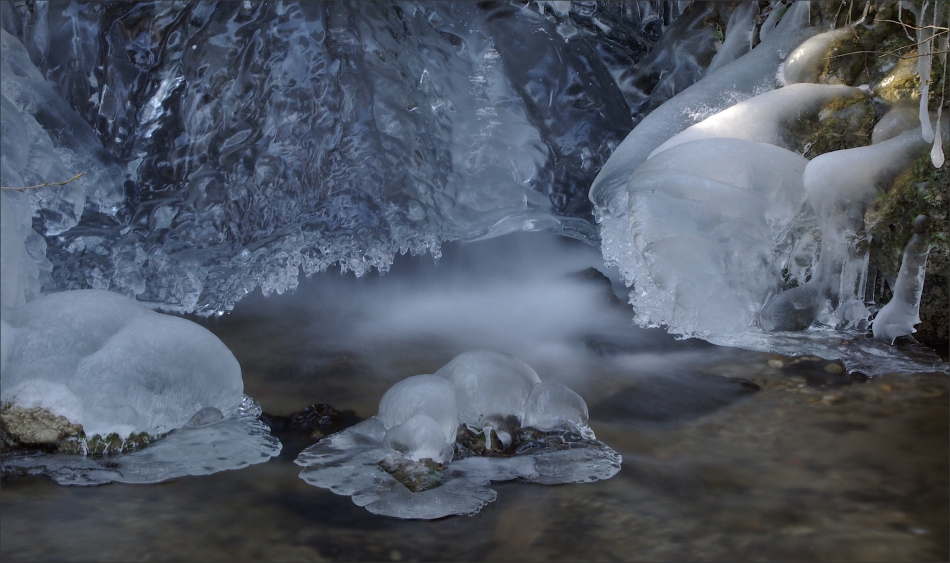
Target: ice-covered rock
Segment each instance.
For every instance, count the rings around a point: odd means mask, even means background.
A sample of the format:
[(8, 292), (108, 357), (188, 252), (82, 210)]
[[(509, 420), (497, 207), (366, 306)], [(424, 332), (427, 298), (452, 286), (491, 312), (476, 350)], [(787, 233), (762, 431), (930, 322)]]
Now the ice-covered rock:
[(905, 248), (899, 274), (893, 289), (893, 297), (878, 313), (872, 324), (873, 334), (876, 339), (891, 343), (898, 337), (908, 335), (916, 332), (913, 326), (920, 323), (919, 310), (930, 246), (927, 234), (930, 222), (929, 217), (922, 215), (917, 217), (914, 223), (914, 233)]
[(869, 146), (831, 152), (817, 157), (807, 164), (803, 179), (807, 198), (817, 213), (822, 236), (822, 246), (813, 277), (807, 283), (778, 294), (762, 306), (759, 323), (765, 330), (803, 330), (816, 321), (838, 328), (865, 329), (869, 313), (863, 303), (867, 271), (868, 251), (859, 232), (863, 226), (865, 211), (875, 196), (882, 192), (907, 165), (929, 147), (917, 130), (910, 130), (892, 139)]
[[(617, 196), (632, 172), (647, 159), (651, 152), (674, 135), (707, 117), (755, 95), (770, 91), (777, 86), (776, 74), (780, 65), (792, 50), (820, 30), (808, 27), (808, 6), (806, 2), (798, 2), (789, 7), (771, 33), (765, 33), (762, 42), (749, 52), (717, 70), (678, 94), (648, 115), (621, 143), (600, 172), (591, 187), (589, 195), (599, 221), (610, 215), (610, 200)], [(601, 245), (606, 257), (616, 255), (616, 248)], [(780, 11), (774, 9), (770, 17), (774, 25)]]
[(25, 408), (39, 406), (81, 425), (88, 435), (117, 433), (124, 437), (133, 432), (164, 433), (183, 426), (201, 409), (210, 407), (229, 412), (242, 402), (243, 388), (240, 366), (226, 346), (206, 329), (187, 320), (155, 312), (127, 297), (102, 290), (78, 290), (51, 294), (34, 300), (14, 311), (8, 322), (16, 332), (4, 362), (2, 400)]
[(770, 144), (792, 150), (799, 150), (802, 142), (794, 136), (793, 128), (803, 122), (817, 121), (819, 114), (833, 102), (841, 103), (868, 99), (867, 94), (860, 89), (842, 85), (806, 84), (794, 84), (748, 99), (718, 113), (686, 129), (662, 144), (650, 154), (650, 158), (674, 146), (694, 140), (714, 138), (738, 138)]
[[(116, 480), (124, 482), (155, 482), (176, 476), (208, 473), (262, 462), (279, 453), (280, 445), (258, 419), (261, 410), (244, 394), (240, 365), (219, 338), (191, 321), (154, 312), (126, 296), (100, 290), (76, 290), (45, 295), (8, 311), (4, 320), (4, 341), (0, 391), (3, 426), (25, 448), (37, 443), (57, 446), (60, 453), (35, 456), (13, 454), (4, 460), (5, 470), (40, 471), (65, 484), (91, 484)], [(82, 453), (115, 454), (152, 442), (147, 449), (104, 460), (86, 460)], [(125, 469), (106, 470), (109, 463)]]
[[(409, 519), (433, 519), (451, 515), (475, 513), (496, 497), (495, 491), (488, 487), (491, 481), (517, 480), (545, 484), (588, 482), (611, 477), (620, 469), (621, 456), (597, 440), (587, 424), (588, 410), (582, 398), (565, 386), (541, 382), (534, 370), (510, 355), (487, 351), (469, 351), (458, 356), (433, 375), (412, 376), (393, 386), (382, 398), (378, 415), (321, 441), (303, 451), (294, 462), (306, 468), (299, 475), (306, 482), (352, 498), (353, 502), (376, 514)], [(448, 442), (444, 433), (450, 426), (459, 430)], [(446, 420), (457, 404), (461, 405), (453, 422)]]
[(455, 388), (459, 422), (479, 427), (488, 423), (491, 417), (501, 417), (514, 416), (521, 419), (523, 415), (524, 404), (534, 386), (541, 382), (537, 374), (530, 366), (508, 354), (486, 351), (472, 351), (461, 354), (437, 371), (434, 375), (447, 379)]

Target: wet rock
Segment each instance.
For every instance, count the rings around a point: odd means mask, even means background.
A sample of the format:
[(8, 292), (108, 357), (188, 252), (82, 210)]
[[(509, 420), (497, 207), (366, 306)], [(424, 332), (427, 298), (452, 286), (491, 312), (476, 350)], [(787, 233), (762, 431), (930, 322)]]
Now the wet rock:
[(0, 411), (0, 424), (8, 440), (19, 445), (52, 446), (57, 444), (64, 439), (82, 434), (82, 426), (70, 423), (68, 419), (62, 416), (55, 415), (40, 407), (24, 408), (7, 404)]
[(352, 410), (339, 411), (329, 405), (320, 403), (309, 405), (300, 411), (289, 415), (274, 415), (267, 413), (262, 413), (261, 420), (270, 427), (272, 431), (279, 432), (309, 433), (310, 437), (319, 439), (343, 430), (358, 423), (361, 419)]
[(568, 274), (568, 278), (600, 285), (603, 287), (604, 298), (610, 305), (620, 305), (626, 307), (626, 304), (617, 296), (613, 290), (612, 283), (608, 277), (594, 267), (590, 267), (578, 272)]

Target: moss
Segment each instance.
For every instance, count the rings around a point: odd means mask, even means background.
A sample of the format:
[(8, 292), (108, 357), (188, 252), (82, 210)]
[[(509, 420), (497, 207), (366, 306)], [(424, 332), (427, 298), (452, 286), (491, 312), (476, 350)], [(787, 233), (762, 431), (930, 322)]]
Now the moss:
[(436, 488), (445, 484), (444, 466), (427, 458), (415, 462), (402, 458), (385, 458), (378, 463), (379, 467), (391, 475), (410, 491), (416, 493)]
[[(877, 306), (883, 306), (891, 297), (890, 287), (898, 275), (904, 248), (911, 237), (914, 218), (920, 214), (927, 214), (932, 221), (929, 233), (931, 245), (920, 309), (921, 324), (917, 326), (919, 340), (939, 350), (946, 350), (948, 346), (948, 326), (950, 322), (950, 307), (946, 287), (950, 272), (950, 241), (948, 213), (950, 206), (950, 165), (946, 164), (938, 170), (934, 168), (928, 154), (920, 156), (907, 171), (899, 177), (891, 189), (877, 198), (869, 208), (864, 221), (871, 238), (869, 258), (869, 272), (873, 280), (874, 272), (880, 272), (871, 296)], [(950, 153), (950, 143), (945, 143), (945, 152)]]
[(875, 121), (875, 111), (868, 99), (838, 99), (822, 111), (820, 119), (816, 122), (796, 124), (793, 133), (801, 143), (801, 153), (808, 159), (833, 151), (869, 145)]
[(161, 438), (144, 433), (132, 433), (127, 439), (122, 439), (115, 432), (104, 437), (97, 434), (87, 437), (83, 434), (75, 437), (68, 438), (60, 442), (56, 451), (60, 453), (99, 456), (126, 453), (140, 449)]

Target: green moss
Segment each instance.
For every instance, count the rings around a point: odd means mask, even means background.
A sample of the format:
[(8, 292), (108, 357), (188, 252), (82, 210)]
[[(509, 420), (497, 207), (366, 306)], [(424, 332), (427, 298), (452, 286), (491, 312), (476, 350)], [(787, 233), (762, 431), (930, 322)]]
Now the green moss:
[(933, 167), (929, 154), (925, 154), (916, 159), (910, 168), (898, 178), (891, 189), (877, 198), (869, 208), (865, 218), (866, 229), (872, 237), (871, 264), (890, 277), (896, 276), (901, 262), (903, 250), (912, 233), (913, 222), (917, 215), (925, 214), (931, 217), (930, 237), (932, 248), (927, 267), (927, 273), (947, 276), (950, 272), (950, 262), (948, 258), (948, 206), (950, 202), (950, 171), (947, 163), (939, 169)]
[(829, 104), (821, 113), (821, 118), (816, 121), (800, 121), (790, 128), (792, 134), (801, 144), (799, 151), (808, 159), (833, 151), (869, 145), (875, 121), (875, 113), (869, 99), (863, 98), (840, 98)]

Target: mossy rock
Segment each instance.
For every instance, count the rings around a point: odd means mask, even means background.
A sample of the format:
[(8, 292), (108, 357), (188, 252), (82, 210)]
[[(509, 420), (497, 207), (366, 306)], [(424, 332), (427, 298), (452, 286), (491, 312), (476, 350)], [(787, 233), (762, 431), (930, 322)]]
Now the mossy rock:
[(128, 438), (123, 439), (114, 432), (104, 437), (97, 434), (87, 437), (82, 435), (65, 439), (58, 444), (57, 453), (99, 456), (126, 453), (140, 449), (155, 441), (158, 437), (152, 436), (146, 433), (131, 433)]
[(8, 403), (0, 407), (0, 422), (7, 445), (40, 446), (53, 446), (65, 439), (82, 434), (82, 426), (71, 422), (65, 417), (53, 414), (47, 410), (40, 407), (25, 408)]
[(830, 104), (819, 113), (819, 118), (816, 122), (802, 120), (794, 124), (790, 132), (800, 145), (799, 150), (806, 158), (810, 159), (829, 152), (869, 145), (875, 122), (875, 111), (870, 99), (864, 97), (842, 98)]
[[(871, 239), (869, 258), (869, 276), (879, 275), (871, 297), (877, 305), (882, 306), (892, 298), (891, 290), (900, 268), (904, 248), (912, 235), (914, 218), (922, 213), (931, 217), (930, 235), (931, 249), (928, 259), (919, 315), (921, 319), (915, 338), (936, 349), (946, 351), (950, 345), (948, 330), (950, 323), (950, 305), (948, 301), (947, 282), (950, 277), (950, 237), (948, 233), (948, 210), (950, 206), (950, 166), (946, 162), (939, 170), (932, 165), (930, 154), (920, 156), (907, 171), (899, 177), (891, 189), (877, 198), (869, 208), (865, 218), (866, 227)], [(944, 142), (944, 152), (950, 155), (950, 143)]]

